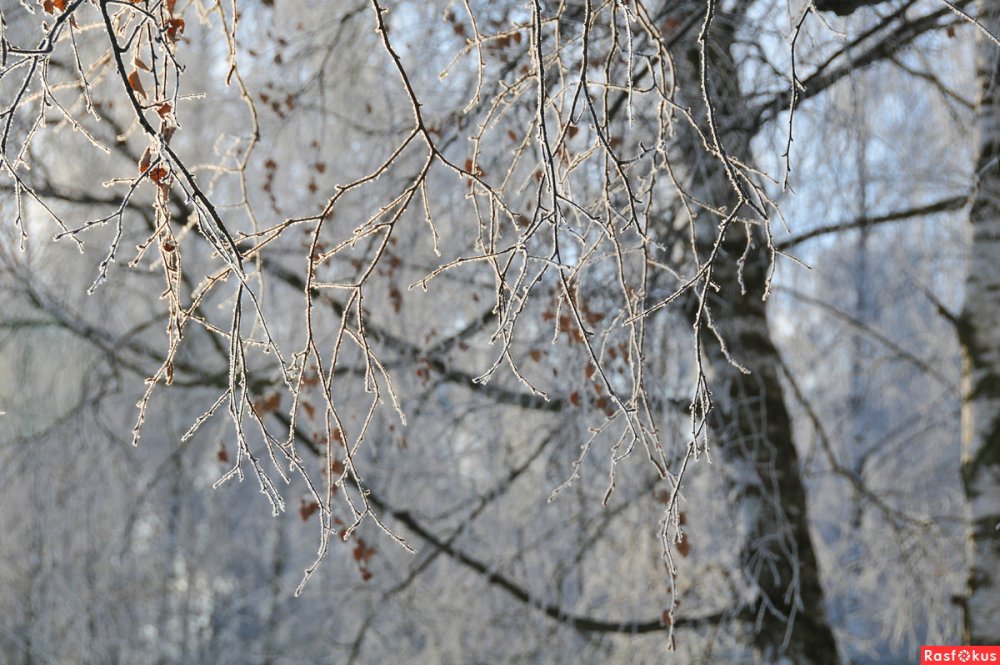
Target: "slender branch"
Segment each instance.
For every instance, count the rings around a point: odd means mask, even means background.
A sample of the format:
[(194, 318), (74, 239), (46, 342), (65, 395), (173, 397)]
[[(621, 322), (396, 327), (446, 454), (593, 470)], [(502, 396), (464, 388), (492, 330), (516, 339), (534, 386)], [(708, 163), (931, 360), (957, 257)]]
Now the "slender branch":
[(912, 365), (936, 380), (944, 386), (958, 394), (959, 386), (951, 379), (943, 374), (924, 360), (903, 348), (882, 333), (829, 303), (791, 288), (779, 286), (775, 289), (787, 294), (801, 302), (819, 307), (871, 338), (890, 351), (902, 360)]
[[(540, 598), (512, 579), (485, 562), (455, 546), (450, 538), (439, 537), (423, 524), (409, 511), (396, 509), (368, 486), (370, 503), (383, 514), (392, 516), (422, 540), (454, 561), (484, 578), (487, 583), (559, 623), (582, 632), (597, 633), (643, 634), (670, 630), (670, 626), (665, 624), (662, 617), (612, 621), (577, 615)], [(704, 615), (674, 618), (673, 628), (702, 628), (743, 616), (729, 609)], [(295, 438), (314, 454), (320, 457), (325, 455), (313, 441), (296, 427)], [(287, 427), (291, 425), (290, 419), (284, 414), (275, 412), (274, 416)]]
[(799, 234), (794, 235), (786, 239), (775, 243), (776, 250), (786, 252), (808, 241), (828, 235), (840, 233), (859, 228), (868, 228), (883, 224), (908, 220), (929, 215), (958, 210), (964, 207), (969, 201), (968, 196), (952, 196), (927, 204), (872, 217), (860, 217), (852, 220), (821, 226)]

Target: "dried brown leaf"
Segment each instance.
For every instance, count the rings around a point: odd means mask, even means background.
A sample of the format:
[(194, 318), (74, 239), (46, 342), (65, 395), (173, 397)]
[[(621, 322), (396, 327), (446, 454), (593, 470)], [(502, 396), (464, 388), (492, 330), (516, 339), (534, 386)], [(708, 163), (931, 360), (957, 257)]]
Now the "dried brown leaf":
[(144, 99), (147, 97), (137, 70), (133, 70), (128, 76), (127, 78), (129, 85), (134, 92)]

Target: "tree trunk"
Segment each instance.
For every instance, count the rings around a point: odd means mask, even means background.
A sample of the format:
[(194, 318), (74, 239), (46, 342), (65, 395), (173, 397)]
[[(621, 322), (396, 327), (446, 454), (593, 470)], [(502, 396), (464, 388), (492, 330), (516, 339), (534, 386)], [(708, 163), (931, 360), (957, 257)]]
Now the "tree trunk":
[[(1000, 529), (1000, 424), (1000, 165), (1000, 64), (1000, 49), (980, 34), (977, 46), (977, 73), (980, 84), (978, 112), (980, 151), (977, 167), (978, 186), (969, 216), (971, 244), (966, 285), (966, 299), (960, 322), (960, 340), (963, 352), (962, 453), (962, 479), (967, 501), (969, 528), (968, 548), (970, 565), (965, 606), (965, 641), (972, 644), (1000, 644)], [(992, 0), (983, 0), (980, 4), (980, 19), (993, 34), (1000, 32), (1000, 5)]]
[(838, 664), (836, 641), (828, 621), (822, 586), (810, 530), (806, 490), (801, 476), (792, 425), (780, 381), (780, 357), (770, 335), (763, 294), (768, 257), (756, 250), (743, 268), (743, 280), (747, 292), (741, 296), (736, 264), (744, 239), (725, 241), (728, 255), (713, 274), (720, 293), (710, 301), (717, 328), (734, 358), (750, 372), (746, 374), (730, 365), (709, 331), (703, 332), (707, 354), (715, 372), (714, 385), (716, 445), (733, 471), (733, 492), (745, 531), (743, 562), (745, 574), (758, 593), (755, 619), (759, 625), (754, 642), (765, 662), (779, 662), (783, 656), (796, 664)]
[[(809, 523), (806, 492), (800, 471), (791, 422), (780, 379), (781, 358), (771, 338), (764, 296), (771, 257), (759, 225), (750, 227), (753, 246), (745, 256), (747, 233), (744, 224), (735, 221), (728, 229), (711, 273), (712, 288), (708, 288), (707, 310), (732, 359), (750, 371), (746, 374), (731, 363), (713, 331), (702, 325), (701, 331), (705, 364), (715, 407), (712, 418), (715, 446), (730, 470), (731, 490), (744, 532), (742, 557), (745, 579), (754, 591), (753, 621), (755, 658), (766, 663), (795, 663), (799, 665), (836, 665), (839, 661), (836, 639), (829, 623)], [(724, 151), (743, 160), (749, 157), (754, 129), (739, 121), (747, 115), (732, 51), (736, 30), (748, 3), (741, 3), (741, 9), (721, 15), (710, 25), (706, 50), (709, 58), (709, 94)], [(691, 180), (691, 195), (731, 212), (740, 203), (719, 159), (707, 156), (705, 166)], [(704, 261), (716, 240), (721, 221), (718, 215), (702, 212), (695, 221), (700, 255)], [(687, 94), (699, 89), (700, 50), (694, 44), (687, 64), (681, 67)], [(706, 117), (704, 100), (686, 100)], [(692, 136), (685, 152), (697, 149), (701, 139)], [(740, 215), (755, 216), (749, 209), (739, 211)]]

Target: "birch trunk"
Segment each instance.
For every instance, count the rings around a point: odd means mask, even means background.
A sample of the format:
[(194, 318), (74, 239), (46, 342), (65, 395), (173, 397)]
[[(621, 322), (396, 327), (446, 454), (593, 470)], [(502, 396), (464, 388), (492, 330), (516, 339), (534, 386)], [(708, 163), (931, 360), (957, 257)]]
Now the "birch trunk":
[[(962, 437), (962, 479), (967, 501), (969, 525), (968, 551), (970, 565), (965, 606), (965, 641), (972, 644), (1000, 644), (1000, 529), (1000, 413), (1000, 162), (1000, 48), (979, 34), (977, 48), (977, 73), (980, 84), (978, 112), (980, 151), (977, 167), (978, 186), (969, 216), (971, 244), (966, 285), (966, 299), (960, 320), (959, 333), (963, 354)], [(980, 18), (993, 35), (1000, 33), (1000, 5), (994, 0), (983, 0), (980, 4)]]

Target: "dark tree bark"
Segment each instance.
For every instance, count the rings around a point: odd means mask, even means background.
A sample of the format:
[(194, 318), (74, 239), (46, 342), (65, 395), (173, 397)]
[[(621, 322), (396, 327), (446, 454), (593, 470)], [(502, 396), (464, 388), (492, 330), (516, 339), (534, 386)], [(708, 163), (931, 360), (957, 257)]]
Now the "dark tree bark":
[[(738, 191), (750, 185), (728, 175), (724, 159), (709, 157), (704, 170), (690, 180), (692, 195), (728, 213), (727, 217), (703, 211), (695, 221), (701, 261), (718, 252), (705, 282), (688, 307), (701, 339), (704, 364), (714, 404), (711, 420), (715, 448), (724, 458), (744, 536), (742, 559), (744, 577), (755, 590), (752, 623), (754, 648), (761, 661), (832, 665), (839, 663), (837, 643), (828, 619), (809, 521), (807, 492), (802, 479), (792, 424), (779, 376), (782, 363), (770, 333), (765, 298), (772, 258), (761, 224), (747, 224), (739, 220), (759, 216), (741, 197), (752, 201), (753, 193)], [(739, 9), (709, 20), (704, 48), (692, 44), (683, 90), (698, 90), (702, 56), (708, 59), (707, 96), (702, 100), (688, 100), (706, 119), (702, 130), (707, 137), (715, 134), (713, 128), (737, 128), (719, 133), (720, 153), (748, 162), (754, 130), (738, 128), (748, 106), (740, 92), (737, 63), (732, 48), (748, 3), (741, 3)], [(690, 135), (687, 150), (695, 150), (702, 139)]]
[(814, 3), (817, 10), (826, 12), (830, 12), (842, 16), (846, 16), (851, 14), (862, 7), (869, 7), (883, 4), (888, 0), (818, 0)]

